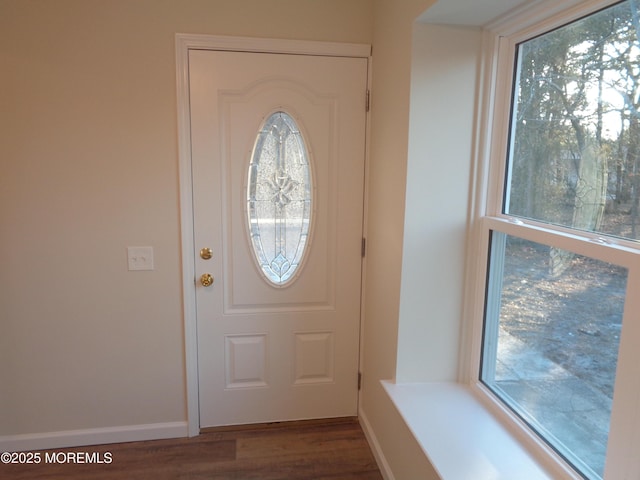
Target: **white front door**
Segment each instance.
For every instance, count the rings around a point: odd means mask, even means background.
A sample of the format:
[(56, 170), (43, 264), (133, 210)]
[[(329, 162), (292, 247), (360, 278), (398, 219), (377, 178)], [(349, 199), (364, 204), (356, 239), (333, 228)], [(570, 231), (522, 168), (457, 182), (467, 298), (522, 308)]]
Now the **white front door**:
[(189, 52), (189, 73), (194, 223), (200, 427), (357, 415), (365, 141), (365, 106), (368, 60), (363, 58), (197, 50)]

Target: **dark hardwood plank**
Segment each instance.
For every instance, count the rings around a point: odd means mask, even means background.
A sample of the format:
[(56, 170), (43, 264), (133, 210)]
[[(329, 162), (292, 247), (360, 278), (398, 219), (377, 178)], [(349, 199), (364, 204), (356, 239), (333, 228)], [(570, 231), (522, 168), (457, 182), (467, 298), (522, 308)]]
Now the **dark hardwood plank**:
[[(328, 480), (351, 479), (378, 480), (382, 478), (360, 426), (355, 419), (301, 422), (209, 429), (197, 437), (189, 439), (176, 439), (82, 447), (39, 452), (43, 461), (36, 465), (0, 465), (0, 478), (15, 480), (31, 479), (100, 480), (130, 479), (135, 480), (267, 480), (324, 479)], [(62, 456), (74, 453), (87, 453), (103, 460), (111, 456), (111, 464), (58, 464), (44, 463), (45, 455), (62, 451)]]

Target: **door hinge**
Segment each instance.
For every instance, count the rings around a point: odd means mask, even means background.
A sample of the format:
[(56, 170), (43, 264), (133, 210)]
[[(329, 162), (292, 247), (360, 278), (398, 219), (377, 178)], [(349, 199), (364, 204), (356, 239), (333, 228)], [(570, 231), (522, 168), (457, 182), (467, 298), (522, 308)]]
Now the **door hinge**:
[(361, 248), (361, 254), (362, 258), (364, 258), (366, 254), (366, 238), (363, 237), (362, 239)]
[(361, 391), (362, 383), (362, 373), (360, 372), (358, 372), (357, 385), (358, 392), (360, 389)]
[(366, 93), (366, 102), (365, 111), (368, 112), (370, 111), (370, 100), (371, 96), (370, 94), (370, 90), (367, 90)]

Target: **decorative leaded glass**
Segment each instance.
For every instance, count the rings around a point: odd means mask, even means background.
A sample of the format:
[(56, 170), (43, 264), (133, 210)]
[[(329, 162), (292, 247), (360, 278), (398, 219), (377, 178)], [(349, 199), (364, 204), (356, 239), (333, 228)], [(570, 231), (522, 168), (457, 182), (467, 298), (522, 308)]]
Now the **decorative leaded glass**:
[(294, 119), (285, 112), (279, 111), (269, 116), (258, 132), (248, 171), (247, 195), (249, 232), (252, 246), (257, 262), (266, 278), (275, 286), (282, 286), (292, 279), (302, 260), (308, 240), (311, 217), (312, 187), (308, 152), (304, 140)]

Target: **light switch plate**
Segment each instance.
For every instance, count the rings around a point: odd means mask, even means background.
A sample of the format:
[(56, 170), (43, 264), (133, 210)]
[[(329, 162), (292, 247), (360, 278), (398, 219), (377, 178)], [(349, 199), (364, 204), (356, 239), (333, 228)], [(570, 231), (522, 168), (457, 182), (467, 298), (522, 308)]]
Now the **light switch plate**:
[(128, 267), (128, 271), (154, 270), (154, 262), (153, 247), (146, 246), (144, 247), (127, 247)]

